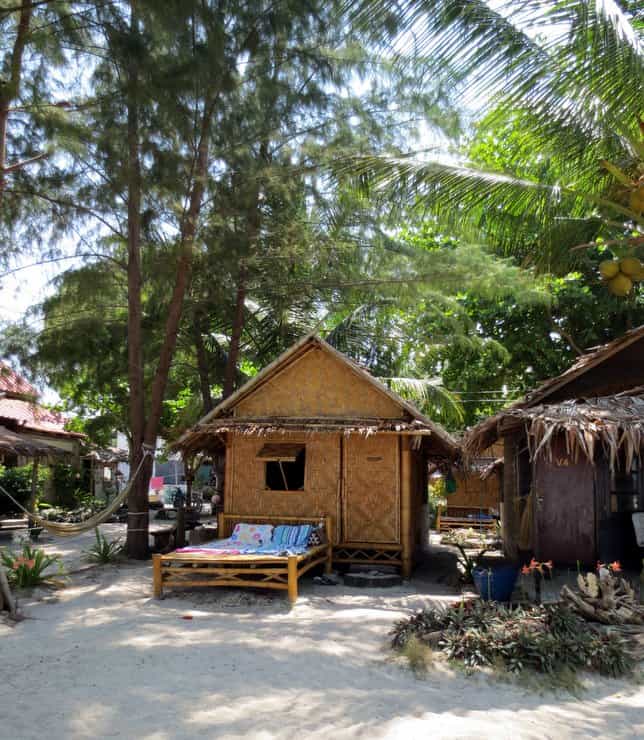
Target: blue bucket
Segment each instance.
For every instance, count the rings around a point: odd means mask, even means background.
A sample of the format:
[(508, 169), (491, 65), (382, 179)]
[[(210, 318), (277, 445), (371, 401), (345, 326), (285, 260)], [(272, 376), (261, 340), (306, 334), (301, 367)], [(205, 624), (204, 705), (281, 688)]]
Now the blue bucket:
[(486, 567), (477, 567), (472, 572), (473, 579), (477, 590), (482, 599), (486, 600), (506, 602), (510, 600), (513, 592), (518, 575), (519, 569), (517, 565), (511, 564), (504, 564), (502, 565)]

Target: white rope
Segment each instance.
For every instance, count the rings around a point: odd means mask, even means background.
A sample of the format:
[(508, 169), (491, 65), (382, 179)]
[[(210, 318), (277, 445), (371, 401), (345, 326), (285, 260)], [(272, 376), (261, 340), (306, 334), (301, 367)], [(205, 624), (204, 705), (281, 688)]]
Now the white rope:
[[(0, 492), (4, 493), (19, 509), (40, 526), (59, 536), (73, 536), (93, 529), (108, 519), (122, 504), (129, 494), (140, 472), (147, 457), (153, 455), (154, 446), (143, 444), (143, 455), (135, 472), (122, 492), (102, 511), (81, 522), (74, 523), (52, 522), (26, 509), (4, 488), (0, 485)], [(146, 515), (148, 512), (132, 512), (131, 515)], [(139, 529), (129, 531), (147, 531)]]

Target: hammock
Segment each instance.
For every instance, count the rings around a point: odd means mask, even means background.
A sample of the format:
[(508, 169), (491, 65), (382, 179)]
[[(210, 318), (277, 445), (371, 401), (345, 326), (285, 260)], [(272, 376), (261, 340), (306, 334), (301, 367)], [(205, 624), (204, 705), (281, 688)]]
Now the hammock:
[(75, 523), (66, 523), (50, 521), (28, 510), (19, 503), (7, 490), (0, 486), (0, 492), (4, 493), (16, 506), (38, 525), (59, 536), (74, 536), (93, 529), (104, 522), (116, 512), (127, 498), (142, 468), (147, 456), (152, 454), (150, 449), (145, 448), (143, 456), (133, 476), (129, 481), (127, 485), (106, 508), (85, 520)]

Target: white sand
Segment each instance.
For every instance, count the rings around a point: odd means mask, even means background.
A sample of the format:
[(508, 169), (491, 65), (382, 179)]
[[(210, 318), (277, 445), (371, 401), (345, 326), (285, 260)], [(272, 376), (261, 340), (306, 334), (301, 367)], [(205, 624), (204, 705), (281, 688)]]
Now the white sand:
[[(22, 602), (30, 618), (11, 628), (0, 622), (0, 739), (12, 740), (122, 737), (158, 740), (181, 738), (500, 738), (644, 738), (644, 687), (593, 678), (581, 700), (566, 694), (538, 694), (479, 675), (472, 678), (441, 666), (420, 680), (390, 658), (385, 636), (393, 621), (431, 601), (412, 587), (368, 592), (304, 584), (300, 600), (291, 610), (280, 592), (256, 598), (248, 592), (215, 590), (194, 592), (157, 601), (151, 599), (151, 569), (148, 563), (95, 569), (76, 574), (67, 589)], [(433, 602), (449, 600), (448, 590), (432, 585)], [(78, 550), (63, 541), (67, 563), (77, 563)]]

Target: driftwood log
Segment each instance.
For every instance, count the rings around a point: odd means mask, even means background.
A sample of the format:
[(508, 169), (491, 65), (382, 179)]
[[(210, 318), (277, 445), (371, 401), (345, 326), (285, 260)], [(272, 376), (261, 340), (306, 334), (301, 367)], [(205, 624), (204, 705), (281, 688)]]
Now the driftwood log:
[(607, 625), (644, 624), (644, 607), (636, 602), (634, 590), (627, 580), (606, 574), (598, 576), (592, 573), (578, 576), (578, 589), (574, 591), (565, 585), (561, 588), (561, 599), (586, 620)]

